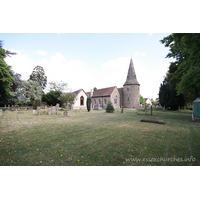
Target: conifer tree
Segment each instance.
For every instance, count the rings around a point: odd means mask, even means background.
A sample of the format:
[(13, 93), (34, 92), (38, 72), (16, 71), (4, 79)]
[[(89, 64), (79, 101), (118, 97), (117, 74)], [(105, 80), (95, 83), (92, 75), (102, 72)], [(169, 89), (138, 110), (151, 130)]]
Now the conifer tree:
[(115, 112), (114, 111), (114, 108), (112, 102), (110, 101), (109, 100), (106, 108), (106, 112), (111, 113)]
[(87, 99), (86, 105), (87, 103), (87, 107), (88, 113), (90, 111), (91, 107), (91, 98), (89, 96)]

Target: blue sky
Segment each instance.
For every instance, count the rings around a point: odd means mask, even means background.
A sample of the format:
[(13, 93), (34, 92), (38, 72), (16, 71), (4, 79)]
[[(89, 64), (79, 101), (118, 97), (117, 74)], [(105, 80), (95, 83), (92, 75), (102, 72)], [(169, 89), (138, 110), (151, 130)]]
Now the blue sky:
[(82, 88), (87, 92), (94, 87), (103, 88), (113, 86), (122, 87), (126, 79), (130, 60), (132, 58), (135, 67), (137, 78), (141, 86), (141, 96), (156, 99), (157, 97), (159, 86), (163, 79), (169, 66), (170, 59), (165, 58), (168, 52), (168, 48), (164, 47), (159, 41), (170, 33), (98, 33), (22, 33), (1, 33), (0, 38), (3, 42), (5, 49), (9, 49), (18, 54), (7, 59), (6, 62), (11, 65), (13, 70), (22, 75), (22, 79), (27, 80), (35, 66), (39, 65), (44, 68), (48, 82), (53, 81), (64, 81), (68, 83), (69, 88), (72, 91)]

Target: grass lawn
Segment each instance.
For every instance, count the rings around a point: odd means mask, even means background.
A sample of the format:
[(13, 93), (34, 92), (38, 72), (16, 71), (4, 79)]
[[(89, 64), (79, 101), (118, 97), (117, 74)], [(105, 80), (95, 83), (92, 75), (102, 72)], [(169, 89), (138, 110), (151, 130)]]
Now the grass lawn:
[[(200, 165), (200, 120), (192, 121), (191, 112), (186, 110), (176, 111), (170, 111), (154, 110), (152, 116), (141, 111), (125, 109), (123, 114), (117, 111), (112, 114), (104, 111), (97, 111), (91, 110), (90, 112), (84, 111), (76, 113), (73, 109), (69, 111), (69, 117), (63, 117), (61, 110), (61, 115), (33, 115), (31, 111), (21, 111), (25, 113), (19, 115), (17, 111), (11, 112), (3, 112), (3, 116), (0, 119), (0, 165), (7, 166), (53, 166), (51, 165), (60, 166), (60, 165), (67, 166), (145, 166), (149, 165), (164, 166), (180, 166)], [(141, 119), (151, 119), (164, 120), (167, 124), (160, 124), (140, 122)], [(183, 161), (185, 159), (189, 160)]]

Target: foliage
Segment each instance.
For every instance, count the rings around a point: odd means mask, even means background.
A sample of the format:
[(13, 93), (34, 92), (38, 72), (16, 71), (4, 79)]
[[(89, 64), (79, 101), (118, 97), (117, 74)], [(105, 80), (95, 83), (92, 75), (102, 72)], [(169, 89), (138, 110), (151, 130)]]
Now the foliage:
[(88, 113), (90, 111), (91, 107), (91, 98), (89, 96), (87, 99), (86, 105), (87, 103), (87, 107)]
[(60, 96), (59, 101), (60, 99), (61, 103), (66, 105), (66, 107), (69, 106), (71, 108), (73, 104), (74, 104), (76, 99), (76, 95), (73, 93), (62, 93)]
[(144, 104), (145, 102), (144, 98), (140, 95), (140, 104)]
[(161, 84), (159, 92), (159, 99), (161, 106), (166, 107), (164, 108), (169, 108), (173, 110), (177, 110), (179, 106), (182, 107), (184, 107), (185, 101), (184, 96), (182, 94), (178, 95), (177, 94), (176, 90), (168, 83), (167, 83), (163, 81), (163, 84)]
[(42, 95), (42, 89), (39, 83), (35, 81), (30, 81), (30, 80), (28, 81), (23, 81), (23, 91), (22, 91), (25, 97), (26, 97), (32, 101), (35, 100), (39, 100), (40, 102)]
[(63, 91), (68, 89), (68, 84), (64, 82), (61, 81), (60, 83), (52, 82), (47, 83), (49, 84), (49, 88), (51, 92), (52, 90), (55, 91)]
[(9, 72), (11, 67), (12, 66), (7, 65), (5, 61), (3, 60), (7, 57), (6, 56), (14, 55), (16, 53), (12, 53), (9, 51), (7, 51), (2, 48), (2, 41), (0, 41), (0, 104), (2, 105), (7, 103), (6, 100), (10, 95), (10, 92), (11, 82), (15, 81), (14, 80)]
[(60, 105), (61, 101), (60, 102), (59, 98), (62, 93), (62, 92), (58, 90), (59, 91), (51, 91), (45, 94), (42, 94), (42, 101), (47, 103), (49, 106), (51, 105), (55, 106), (58, 102)]
[(39, 84), (42, 88), (44, 90), (47, 84), (47, 77), (45, 76), (45, 72), (43, 68), (44, 67), (38, 66), (36, 66), (33, 70), (32, 74), (30, 76), (29, 80), (38, 82)]
[(94, 86), (93, 91), (96, 91), (98, 89), (95, 87)]
[(110, 101), (109, 100), (106, 108), (106, 112), (111, 113), (115, 112), (114, 111), (114, 108), (112, 102)]
[(169, 52), (166, 57), (169, 58), (174, 58), (175, 60), (176, 61), (172, 62), (169, 68), (166, 78), (170, 78), (170, 84), (176, 88), (177, 92), (178, 95), (183, 94), (187, 100), (188, 101), (192, 101), (197, 98), (196, 97), (200, 96), (200, 84), (199, 80), (200, 74), (200, 34), (194, 33), (174, 33), (166, 37), (161, 40), (161, 43), (165, 45), (165, 47), (170, 47)]

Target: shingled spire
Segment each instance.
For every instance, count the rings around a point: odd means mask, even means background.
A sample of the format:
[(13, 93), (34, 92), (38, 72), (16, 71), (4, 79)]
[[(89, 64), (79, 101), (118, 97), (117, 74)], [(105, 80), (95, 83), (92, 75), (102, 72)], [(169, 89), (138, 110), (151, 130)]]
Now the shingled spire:
[(137, 80), (135, 71), (132, 59), (131, 57), (128, 73), (127, 78), (125, 83), (124, 86), (127, 85), (140, 85)]

